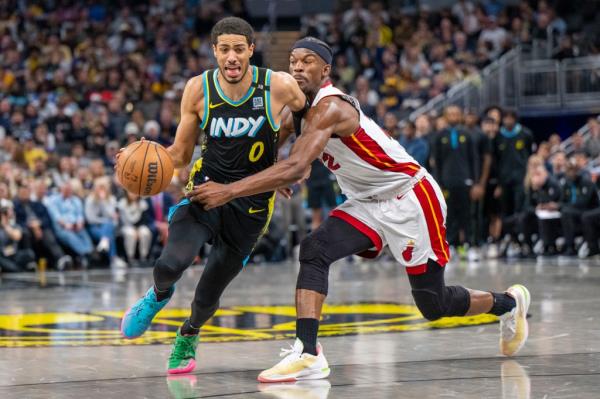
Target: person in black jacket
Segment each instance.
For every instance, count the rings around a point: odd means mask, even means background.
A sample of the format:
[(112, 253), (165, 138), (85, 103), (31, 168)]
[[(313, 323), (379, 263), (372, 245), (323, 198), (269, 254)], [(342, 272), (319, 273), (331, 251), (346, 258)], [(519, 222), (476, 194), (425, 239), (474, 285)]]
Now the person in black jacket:
[(462, 111), (458, 106), (452, 105), (445, 109), (445, 117), (448, 123), (448, 127), (439, 132), (435, 138), (433, 155), (434, 163), (434, 175), (442, 188), (447, 202), (448, 211), (447, 228), (447, 236), (449, 244), (456, 247), (460, 245), (460, 230), (463, 230), (465, 242), (469, 243), (472, 238), (471, 207), (471, 192), (478, 179), (478, 160), (475, 143), (471, 134), (465, 127), (460, 124), (462, 120)]
[(523, 202), (523, 182), (526, 172), (528, 160), (533, 151), (533, 145), (534, 145), (532, 133), (528, 129), (517, 122), (517, 117), (515, 111), (506, 111), (503, 116), (503, 124), (494, 142), (494, 157), (498, 174), (499, 184), (496, 195), (500, 197), (503, 219), (517, 213), (521, 210)]
[(31, 192), (30, 187), (24, 184), (18, 187), (17, 196), (14, 202), (14, 210), (16, 222), (23, 230), (29, 233), (34, 251), (38, 259), (44, 257), (48, 259), (50, 266), (62, 270), (73, 263), (70, 256), (65, 254), (62, 248), (58, 243), (52, 227), (52, 223), (47, 208), (40, 202), (31, 200)]
[(592, 210), (600, 205), (595, 185), (580, 169), (578, 165), (574, 162), (570, 162), (567, 167), (565, 178), (563, 185), (563, 201), (561, 207), (561, 224), (565, 241), (565, 249), (564, 254), (568, 256), (572, 256), (576, 255), (575, 244), (574, 240), (576, 233), (582, 232), (582, 216), (584, 212)]
[(558, 235), (560, 226), (560, 220), (558, 214), (553, 214), (559, 212), (562, 195), (562, 189), (559, 183), (550, 175), (543, 164), (537, 164), (531, 168), (526, 181), (525, 200), (525, 208), (520, 219), (521, 232), (524, 237), (524, 243), (528, 246), (529, 254), (532, 254), (532, 236), (537, 227), (544, 246), (544, 250), (543, 255), (552, 255), (556, 254), (555, 241)]

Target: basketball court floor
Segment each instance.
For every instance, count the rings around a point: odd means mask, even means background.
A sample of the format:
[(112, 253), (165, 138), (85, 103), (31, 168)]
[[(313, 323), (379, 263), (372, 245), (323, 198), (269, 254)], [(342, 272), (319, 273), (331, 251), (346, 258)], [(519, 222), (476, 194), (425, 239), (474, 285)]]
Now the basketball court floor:
[(481, 289), (501, 290), (518, 281), (527, 285), (532, 295), (529, 342), (517, 357), (510, 359), (498, 355), (498, 324), (493, 316), (443, 319), (432, 324), (424, 320), (413, 305), (405, 272), (391, 262), (355, 263), (340, 262), (332, 267), (330, 290), (321, 331), (321, 341), (333, 371), (329, 379), (291, 384), (258, 384), (257, 373), (279, 361), (279, 349), (290, 345), (294, 332), (293, 298), (297, 266), (290, 264), (249, 265), (225, 292), (219, 312), (202, 331), (194, 374), (167, 378), (165, 368), (171, 341), (180, 322), (186, 317), (194, 288), (203, 267), (190, 268), (179, 283), (173, 300), (156, 318), (151, 331), (135, 341), (121, 340), (119, 329), (121, 313), (151, 286), (151, 268), (119, 273), (95, 270), (84, 272), (2, 275), (0, 282), (0, 399), (66, 398), (376, 398), (600, 398), (600, 262), (558, 259), (511, 263), (485, 260), (479, 264), (455, 263), (448, 265), (447, 281)]

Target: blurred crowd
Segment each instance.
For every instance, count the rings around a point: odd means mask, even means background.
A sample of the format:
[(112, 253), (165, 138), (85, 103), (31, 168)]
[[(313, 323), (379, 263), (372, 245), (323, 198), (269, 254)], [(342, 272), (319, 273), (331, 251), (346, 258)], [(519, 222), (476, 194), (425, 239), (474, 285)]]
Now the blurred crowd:
[[(179, 118), (179, 103), (186, 80), (214, 66), (209, 33), (215, 22), (228, 14), (248, 19), (244, 0), (152, 0), (144, 3), (123, 1), (118, 8), (99, 1), (9, 1), (0, 2), (0, 272), (26, 270), (45, 265), (58, 269), (104, 265), (150, 264), (166, 239), (169, 208), (180, 200), (189, 170), (180, 170), (165, 194), (143, 199), (125, 193), (113, 179), (114, 156), (119, 148), (142, 137), (168, 145), (172, 142)], [(422, 7), (415, 17), (384, 7), (384, 2), (353, 2), (351, 7), (327, 16), (306, 16), (302, 21), (304, 33), (318, 36), (331, 43), (335, 51), (334, 82), (358, 98), (363, 108), (404, 145), (420, 164), (427, 165), (445, 187), (449, 204), (469, 197), (479, 224), (466, 232), (463, 224), (449, 220), (449, 240), (458, 249), (479, 247), (489, 239), (499, 243), (505, 235), (521, 248), (534, 244), (518, 234), (521, 225), (534, 226), (530, 221), (539, 200), (530, 190), (539, 186), (526, 164), (536, 145), (528, 132), (526, 140), (517, 139), (519, 153), (502, 161), (501, 139), (482, 140), (483, 136), (510, 137), (522, 128), (510, 112), (479, 115), (454, 109), (436, 117), (422, 116), (413, 123), (398, 124), (403, 115), (463, 79), (475, 78), (476, 72), (516, 44), (551, 36), (560, 47), (559, 57), (597, 52), (597, 47), (580, 44), (583, 33), (574, 31), (550, 3), (542, 0), (505, 8), (501, 1), (458, 1), (451, 9), (434, 12)], [(316, 162), (306, 187), (297, 187), (292, 201), (281, 201), (269, 232), (255, 250), (256, 260), (281, 260), (292, 255), (300, 239), (319, 224), (328, 210), (344, 200), (327, 169)], [(539, 145), (532, 160), (541, 159), (550, 179), (563, 186), (558, 204), (580, 198), (568, 190), (570, 164), (577, 164), (577, 174), (587, 176), (584, 163), (598, 155), (598, 127), (590, 120), (593, 139), (573, 138), (573, 155), (559, 152), (560, 136)], [(465, 184), (446, 180), (456, 159), (446, 159), (455, 152), (439, 151), (445, 145), (461, 147), (467, 130), (478, 151), (467, 153), (472, 170), (464, 172)], [(262, 65), (262, 44), (258, 41), (253, 63)], [(495, 159), (489, 175), (483, 180), (484, 160)], [(543, 223), (530, 237), (544, 236), (548, 223)], [(551, 233), (561, 235), (564, 227), (552, 223)], [(588, 253), (596, 253), (597, 242), (588, 244)], [(524, 166), (516, 171), (512, 157)], [(583, 223), (575, 223), (576, 235)], [(570, 240), (562, 246), (571, 250)]]
[(303, 18), (303, 34), (315, 36), (332, 45), (335, 55), (333, 72), (336, 82), (361, 100), (366, 114), (382, 122), (386, 111), (392, 111), (402, 117), (452, 86), (466, 79), (479, 79), (478, 72), (516, 45), (530, 45), (534, 41), (549, 42), (554, 49), (552, 56), (558, 59), (600, 53), (600, 43), (598, 39), (598, 22), (594, 18), (597, 13), (592, 2), (572, 1), (523, 1), (510, 5), (500, 0), (486, 0), (480, 1), (458, 0), (449, 8), (434, 12), (425, 6), (420, 7), (416, 15), (403, 14), (400, 7), (386, 7), (384, 2), (354, 0), (349, 9), (332, 14), (307, 16)]
[(447, 239), (455, 253), (471, 260), (479, 260), (482, 256), (529, 257), (560, 254), (585, 258), (600, 254), (598, 243), (600, 236), (600, 123), (598, 118), (589, 118), (586, 127), (588, 132), (586, 137), (579, 132), (572, 133), (568, 147), (555, 132), (547, 140), (536, 144), (532, 132), (519, 122), (518, 115), (513, 111), (491, 106), (481, 114), (471, 110), (463, 110), (457, 106), (448, 106), (441, 115), (421, 115), (413, 122), (403, 122), (398, 126), (395, 119), (385, 125), (388, 130), (418, 162), (427, 167), (442, 187), (448, 208)]

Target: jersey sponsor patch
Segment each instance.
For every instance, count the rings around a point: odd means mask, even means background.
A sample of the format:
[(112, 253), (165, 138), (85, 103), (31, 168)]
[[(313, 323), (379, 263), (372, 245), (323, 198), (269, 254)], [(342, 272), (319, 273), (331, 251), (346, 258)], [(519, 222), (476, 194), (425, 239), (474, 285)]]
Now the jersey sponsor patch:
[(261, 116), (256, 118), (251, 117), (247, 118), (242, 117), (228, 118), (221, 117), (212, 119), (209, 132), (211, 137), (241, 137), (246, 136), (254, 138), (257, 134), (266, 120), (265, 116)]
[(253, 100), (253, 106), (252, 108), (253, 110), (264, 109), (263, 97), (255, 97), (251, 100)]

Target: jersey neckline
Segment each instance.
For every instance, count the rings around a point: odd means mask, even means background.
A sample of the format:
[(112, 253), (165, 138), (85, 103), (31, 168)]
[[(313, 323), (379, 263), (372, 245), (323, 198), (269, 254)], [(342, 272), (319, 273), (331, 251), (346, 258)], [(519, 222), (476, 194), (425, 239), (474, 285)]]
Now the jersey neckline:
[(219, 68), (215, 69), (213, 73), (213, 79), (218, 95), (228, 104), (236, 107), (241, 105), (245, 103), (253, 94), (256, 88), (256, 84), (258, 80), (258, 69), (256, 66), (252, 66), (253, 72), (252, 84), (246, 93), (241, 99), (236, 101), (229, 98), (222, 90), (218, 81), (218, 74)]

